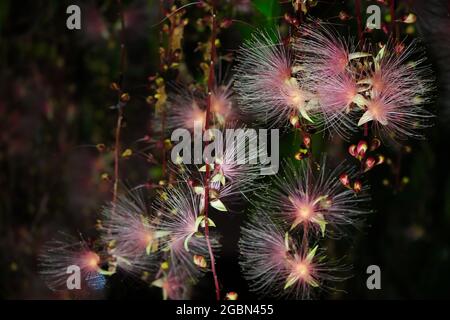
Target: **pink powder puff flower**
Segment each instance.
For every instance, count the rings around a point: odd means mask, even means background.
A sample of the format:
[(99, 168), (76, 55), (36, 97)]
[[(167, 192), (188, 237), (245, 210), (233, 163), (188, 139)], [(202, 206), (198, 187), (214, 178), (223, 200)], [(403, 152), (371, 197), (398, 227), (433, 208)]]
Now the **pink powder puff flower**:
[(193, 131), (196, 125), (201, 125), (202, 129), (204, 127), (206, 116), (206, 99), (200, 93), (188, 88), (176, 88), (172, 94), (169, 94), (168, 105), (170, 112), (168, 113), (167, 120), (168, 130), (174, 130), (180, 128), (187, 129)]
[[(262, 139), (258, 139), (258, 133), (253, 129), (249, 129), (244, 127), (238, 128), (233, 128), (227, 127), (224, 133), (220, 137), (218, 145), (219, 152), (215, 154), (213, 159), (208, 160), (210, 168), (211, 178), (211, 188), (220, 191), (220, 198), (241, 195), (254, 191), (260, 187), (260, 185), (255, 185), (254, 181), (260, 177), (263, 166), (259, 160), (260, 155), (266, 148), (267, 143)], [(206, 172), (206, 165), (199, 167), (200, 172)], [(234, 125), (229, 122), (229, 126)]]
[(69, 290), (68, 286), (69, 276), (74, 272), (75, 268), (79, 270), (81, 275), (80, 282), (80, 289), (84, 289), (90, 285), (89, 281), (103, 275), (109, 275), (108, 271), (104, 271), (100, 267), (101, 260), (99, 255), (94, 251), (90, 249), (86, 243), (82, 240), (77, 241), (72, 237), (65, 235), (62, 239), (52, 240), (45, 245), (39, 257), (39, 273), (49, 288), (54, 291)]
[[(207, 266), (199, 266), (199, 262), (195, 261), (195, 256), (202, 257), (206, 263), (208, 263), (209, 253), (206, 240), (201, 231), (205, 224), (202, 209), (201, 197), (195, 193), (193, 189), (187, 182), (182, 180), (172, 186), (168, 186), (161, 194), (154, 205), (154, 207), (160, 219), (157, 230), (168, 235), (161, 239), (161, 243), (159, 248), (161, 252), (169, 252), (169, 261), (170, 266), (182, 268), (192, 280), (196, 280), (203, 272), (208, 270)], [(214, 250), (218, 250), (219, 246), (218, 242), (214, 235), (210, 233), (211, 243)], [(212, 220), (209, 220), (209, 226), (214, 227)]]
[(300, 116), (307, 121), (314, 122), (315, 116), (318, 112), (315, 97), (303, 89), (297, 79), (293, 67), (293, 58), (289, 49), (281, 42), (280, 35), (276, 33), (272, 37), (269, 33), (260, 32), (253, 35), (251, 40), (247, 41), (238, 54), (234, 88), (238, 95), (239, 105), (243, 112), (259, 121), (275, 126), (287, 124), (292, 116)]
[(295, 64), (297, 68), (301, 70), (301, 73), (307, 73), (307, 78), (303, 80), (313, 80), (317, 82), (342, 73), (346, 71), (349, 61), (356, 56), (360, 56), (359, 53), (350, 53), (351, 44), (346, 41), (334, 30), (322, 22), (316, 21), (311, 22), (300, 27), (300, 35), (295, 41), (293, 46), (295, 54)]
[[(318, 21), (313, 21), (300, 27), (300, 35), (295, 41), (293, 46), (295, 54), (295, 64), (297, 68), (301, 70), (302, 75), (302, 80), (307, 82), (311, 81), (315, 83), (320, 82), (325, 79), (338, 75), (346, 71), (347, 66), (349, 62), (353, 57), (350, 53), (350, 44), (346, 41), (331, 28), (327, 26), (322, 22)], [(309, 89), (312, 84), (306, 84)]]
[(115, 204), (112, 203), (108, 206), (104, 208), (103, 213), (104, 220), (102, 222), (102, 240), (108, 248), (117, 266), (123, 270), (135, 274), (139, 274), (145, 271), (150, 272), (154, 270), (156, 265), (156, 254), (159, 244), (159, 239), (166, 234), (158, 232), (150, 214), (143, 192), (137, 190), (133, 190), (124, 195), (120, 195)]
[(217, 86), (213, 89), (211, 97), (211, 111), (212, 115), (213, 125), (217, 125), (221, 127), (225, 126), (228, 123), (237, 120), (238, 116), (235, 111), (233, 97), (233, 92), (231, 89), (231, 81), (226, 84)]
[(432, 115), (423, 109), (423, 105), (430, 102), (433, 88), (430, 67), (423, 65), (424, 57), (412, 62), (408, 61), (417, 53), (414, 42), (400, 53), (397, 52), (390, 42), (382, 48), (374, 59), (374, 70), (367, 78), (360, 80), (360, 84), (367, 85), (366, 99), (363, 104), (365, 108), (363, 114), (359, 120), (358, 127), (370, 122), (374, 130), (383, 138), (393, 141), (410, 137), (422, 137), (417, 131), (427, 126), (427, 121)]
[(152, 282), (152, 286), (154, 286), (162, 289), (163, 300), (171, 299), (169, 300), (184, 300), (189, 299), (190, 288), (189, 279), (186, 273), (182, 267), (172, 267), (169, 271), (164, 273), (161, 277)]
[(321, 82), (317, 89), (320, 107), (325, 120), (324, 122), (327, 129), (331, 132), (335, 132), (340, 136), (347, 139), (351, 133), (356, 129), (354, 116), (351, 108), (353, 103), (361, 103), (365, 98), (358, 92), (359, 88), (355, 79), (350, 73), (345, 72), (325, 79)]
[[(173, 93), (169, 94), (168, 107), (170, 111), (167, 118), (168, 126), (168, 130), (174, 130), (180, 128), (184, 128), (193, 131), (196, 124), (204, 128), (206, 117), (207, 95), (201, 92), (198, 92), (195, 88), (177, 87)], [(228, 122), (236, 120), (238, 116), (234, 109), (233, 93), (231, 89), (231, 83), (221, 85), (217, 85), (212, 92), (211, 99), (211, 122), (210, 127), (214, 126), (223, 127)]]
[(337, 276), (338, 272), (345, 271), (346, 267), (337, 267), (333, 264), (325, 261), (325, 257), (316, 246), (311, 250), (305, 250), (274, 220), (265, 213), (257, 211), (242, 230), (239, 245), (241, 257), (240, 264), (245, 278), (249, 281), (250, 289), (262, 296), (284, 296), (297, 299), (311, 299), (313, 289), (330, 290), (330, 283), (344, 280), (345, 278)]
[(368, 186), (364, 185), (358, 194), (350, 188), (343, 185), (339, 178), (344, 172), (349, 178), (349, 182), (354, 180), (354, 169), (341, 165), (330, 171), (326, 167), (326, 160), (324, 156), (320, 165), (312, 167), (308, 164), (302, 163), (297, 167), (291, 162), (285, 162), (283, 174), (274, 178), (274, 185), (269, 192), (264, 193), (260, 198), (264, 208), (273, 212), (275, 216), (288, 223), (291, 230), (301, 227), (305, 235), (315, 235), (319, 233), (323, 236), (337, 237), (343, 234), (343, 227), (358, 224), (362, 215), (369, 213), (366, 206), (370, 199), (367, 193)]

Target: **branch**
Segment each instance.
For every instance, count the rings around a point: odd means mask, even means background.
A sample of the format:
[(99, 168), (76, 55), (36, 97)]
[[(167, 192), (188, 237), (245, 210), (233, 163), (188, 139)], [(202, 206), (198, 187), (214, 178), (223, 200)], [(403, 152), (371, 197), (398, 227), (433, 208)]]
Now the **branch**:
[[(215, 259), (214, 254), (212, 250), (211, 243), (209, 236), (209, 222), (208, 216), (209, 198), (210, 176), (210, 167), (208, 163), (206, 163), (206, 171), (204, 179), (205, 187), (204, 213), (205, 217), (205, 237), (207, 244), (211, 263), (211, 267), (213, 275), (215, 287), (216, 295), (216, 300), (220, 302), (220, 290), (215, 264)], [(211, 115), (211, 105), (212, 93), (214, 88), (215, 82), (215, 72), (214, 68), (216, 59), (216, 48), (215, 44), (216, 40), (216, 27), (215, 14), (213, 10), (211, 18), (212, 20), (211, 43), (211, 59), (209, 69), (208, 86), (208, 90), (207, 105), (205, 119), (205, 124), (204, 128), (205, 132), (209, 129), (209, 123)]]

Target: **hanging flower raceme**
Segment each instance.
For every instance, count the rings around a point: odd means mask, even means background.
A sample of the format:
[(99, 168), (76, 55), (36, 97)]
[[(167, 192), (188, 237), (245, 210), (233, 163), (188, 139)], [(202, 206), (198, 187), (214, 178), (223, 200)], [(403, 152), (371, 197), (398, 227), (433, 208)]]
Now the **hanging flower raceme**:
[(301, 247), (297, 241), (286, 232), (276, 220), (271, 219), (267, 213), (256, 211), (242, 230), (242, 236), (239, 242), (241, 257), (241, 267), (245, 278), (249, 281), (250, 289), (263, 296), (285, 296), (298, 299), (306, 299), (311, 298), (314, 289), (331, 289), (330, 283), (343, 280), (338, 274), (346, 269), (326, 262), (326, 258), (316, 246), (310, 250)]
[[(365, 184), (357, 193), (351, 188), (350, 183), (354, 177), (354, 170), (341, 164), (333, 170), (327, 170), (325, 157), (317, 167), (303, 162), (297, 167), (291, 162), (285, 163), (284, 170), (279, 176), (275, 177), (273, 186), (265, 193), (261, 197), (260, 205), (267, 211), (273, 212), (275, 216), (289, 224), (291, 231), (298, 228), (308, 235), (315, 236), (319, 234), (323, 236), (327, 235), (334, 237), (342, 235), (343, 227), (357, 224), (368, 211), (366, 207), (369, 198), (366, 192), (368, 188)], [(344, 185), (340, 178), (343, 175), (347, 176), (348, 185)]]
[[(243, 127), (233, 127), (234, 123), (229, 123), (224, 133), (217, 131), (217, 136), (212, 143), (217, 142), (216, 146), (218, 147), (214, 155), (208, 155), (211, 176), (210, 183), (211, 183), (210, 190), (217, 190), (217, 194), (213, 194), (213, 198), (223, 199), (227, 198), (227, 201), (231, 201), (238, 200), (240, 195), (245, 196), (247, 193), (252, 192), (262, 186), (254, 181), (261, 177), (261, 171), (263, 166), (260, 162), (260, 158), (262, 154), (267, 153), (267, 142), (259, 136), (256, 130)], [(202, 165), (198, 170), (203, 173), (206, 171), (206, 165)]]
[[(202, 208), (201, 197), (194, 192), (194, 187), (185, 180), (181, 180), (174, 185), (170, 185), (162, 191), (154, 206), (160, 221), (157, 228), (157, 231), (168, 235), (162, 238), (158, 249), (163, 253), (167, 252), (169, 257), (167, 262), (171, 268), (183, 268), (187, 274), (188, 278), (195, 281), (204, 271), (208, 270), (209, 256), (207, 243), (202, 231), (205, 225), (205, 219)], [(210, 233), (210, 237), (213, 250), (218, 250), (219, 246), (218, 242), (214, 235)], [(213, 220), (209, 219), (209, 227), (215, 227)], [(198, 262), (201, 258), (202, 262)]]
[(293, 57), (290, 49), (282, 43), (279, 33), (272, 34), (261, 32), (254, 34), (251, 40), (247, 41), (238, 53), (234, 88), (237, 93), (240, 106), (244, 113), (262, 122), (275, 126), (288, 124), (291, 118), (299, 116), (307, 122), (314, 122), (318, 111), (316, 97), (303, 89), (302, 85), (298, 80), (293, 65)]

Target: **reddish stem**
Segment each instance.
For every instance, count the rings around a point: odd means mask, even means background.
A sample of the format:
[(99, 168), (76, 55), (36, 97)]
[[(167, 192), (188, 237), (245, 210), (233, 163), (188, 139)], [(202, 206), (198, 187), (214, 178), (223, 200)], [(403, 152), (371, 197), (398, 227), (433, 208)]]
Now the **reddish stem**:
[(114, 159), (114, 174), (113, 197), (113, 211), (114, 213), (117, 199), (119, 176), (120, 147), (120, 140), (121, 130), (123, 118), (123, 107), (121, 104), (121, 97), (123, 93), (123, 84), (125, 61), (125, 47), (124, 40), (125, 21), (122, 4), (121, 0), (118, 0), (119, 12), (121, 26), (120, 35), (121, 47), (120, 55), (119, 80), (118, 101), (117, 106), (118, 114), (116, 123), (115, 136)]
[[(210, 172), (210, 167), (206, 158), (206, 171), (204, 179), (205, 189), (204, 209), (205, 221), (205, 237), (207, 244), (211, 263), (211, 267), (213, 275), (214, 282), (216, 295), (216, 300), (220, 302), (220, 289), (216, 270), (214, 253), (213, 252), (209, 235), (209, 222), (208, 218), (209, 196)], [(207, 103), (204, 128), (205, 132), (209, 129), (209, 122), (211, 115), (211, 106), (212, 92), (214, 88), (215, 82), (215, 71), (214, 69), (216, 57), (216, 48), (215, 44), (216, 40), (216, 27), (215, 14), (213, 10), (211, 18), (212, 20), (211, 43), (211, 58), (209, 70), (208, 83), (208, 92)]]
[(362, 44), (364, 38), (363, 31), (362, 19), (361, 8), (361, 4), (360, 0), (355, 0), (355, 12), (357, 21), (358, 35), (359, 40), (361, 43)]
[(395, 0), (391, 0), (390, 2), (390, 6), (391, 24), (391, 33), (393, 40), (394, 38), (396, 42), (398, 42), (399, 30), (399, 26), (396, 21), (396, 15), (395, 11), (396, 9), (396, 5)]

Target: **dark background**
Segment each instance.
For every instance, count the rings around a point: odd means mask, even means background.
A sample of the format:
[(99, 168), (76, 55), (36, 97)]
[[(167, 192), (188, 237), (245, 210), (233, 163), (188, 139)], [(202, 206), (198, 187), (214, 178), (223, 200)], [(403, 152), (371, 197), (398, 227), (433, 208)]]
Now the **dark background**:
[[(96, 145), (102, 143), (110, 147), (113, 143), (116, 112), (108, 107), (116, 103), (115, 93), (109, 89), (110, 82), (117, 81), (119, 65), (119, 21), (116, 1), (20, 1), (0, 0), (0, 297), (8, 299), (65, 298), (49, 291), (37, 274), (36, 258), (43, 243), (60, 231), (72, 233), (82, 232), (86, 238), (96, 238), (95, 223), (101, 208), (111, 197), (111, 183), (100, 178), (103, 173), (112, 174), (112, 154), (98, 152)], [(436, 115), (433, 127), (426, 130), (427, 140), (406, 143), (412, 151), (385, 149), (385, 153), (399, 171), (386, 165), (371, 172), (369, 177), (372, 187), (374, 213), (368, 217), (366, 225), (347, 239), (327, 242), (327, 246), (336, 257), (345, 256), (345, 261), (353, 265), (352, 277), (339, 287), (347, 292), (323, 293), (319, 298), (371, 299), (450, 298), (450, 188), (448, 144), (450, 117), (450, 40), (449, 2), (434, 1), (397, 1), (397, 17), (412, 11), (418, 16), (412, 30), (399, 23), (402, 37), (409, 41), (414, 38), (421, 39), (437, 79), (436, 99), (430, 110)], [(124, 84), (132, 99), (125, 109), (126, 125), (123, 131), (123, 147), (139, 148), (137, 140), (151, 133), (153, 108), (147, 104), (147, 78), (157, 72), (160, 23), (159, 1), (125, 1), (127, 64)], [(222, 55), (233, 53), (254, 28), (270, 27), (277, 23), (285, 12), (293, 11), (289, 1), (276, 2), (269, 13), (261, 11), (261, 1), (219, 1), (219, 15), (239, 20), (220, 34)], [(236, 248), (240, 225), (247, 209), (243, 205), (235, 214), (213, 216), (222, 234), (223, 251), (218, 262), (218, 273), (224, 292), (237, 291), (242, 299), (256, 297), (247, 292), (246, 282), (240, 277)], [(342, 33), (356, 34), (353, 1), (320, 1), (308, 14), (337, 24)], [(92, 294), (91, 298), (160, 298), (160, 291), (137, 280), (116, 274), (109, 282), (105, 292)], [(191, 6), (185, 10), (190, 24), (185, 28), (184, 49), (188, 74), (195, 79), (200, 75), (201, 53), (195, 51), (198, 42), (207, 39), (207, 33), (197, 30), (194, 23), (203, 13)], [(124, 183), (131, 186), (157, 180), (158, 165), (150, 166), (142, 157), (133, 157), (121, 163), (121, 176)], [(66, 7), (72, 3), (82, 6), (82, 30), (72, 31), (66, 29)], [(382, 273), (382, 289), (370, 291), (366, 287), (366, 267), (373, 264), (380, 266)], [(212, 278), (208, 274), (195, 289), (193, 298), (213, 299)], [(315, 152), (325, 151), (324, 143), (330, 144), (327, 137), (317, 134), (314, 138)], [(283, 153), (290, 157), (294, 151), (292, 135), (286, 133)], [(346, 145), (341, 141), (331, 141), (335, 151), (343, 153)], [(340, 21), (337, 17), (342, 10), (349, 14), (350, 20)], [(367, 37), (382, 39), (386, 37), (380, 30)], [(363, 8), (377, 2), (362, 0)], [(384, 19), (389, 10), (382, 6)], [(230, 68), (224, 62), (224, 74)]]

